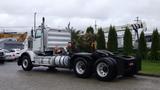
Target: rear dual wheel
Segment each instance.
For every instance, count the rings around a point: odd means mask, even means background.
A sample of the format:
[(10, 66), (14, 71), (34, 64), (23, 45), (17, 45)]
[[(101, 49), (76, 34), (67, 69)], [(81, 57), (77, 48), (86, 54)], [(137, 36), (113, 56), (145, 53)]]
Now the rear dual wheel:
[(99, 59), (95, 64), (95, 69), (96, 77), (98, 80), (105, 81), (110, 81), (114, 79), (117, 75), (116, 70), (116, 66), (115, 68), (114, 62), (113, 64), (110, 60), (104, 59)]
[(82, 78), (86, 78), (90, 77), (92, 73), (91, 68), (91, 64), (87, 58), (81, 57), (77, 57), (79, 58), (76, 58), (74, 62), (74, 66), (73, 69), (76, 76)]
[(106, 77), (108, 75), (109, 71), (109, 65), (105, 64), (107, 63), (101, 62), (97, 64), (96, 71), (98, 75), (98, 76), (102, 77)]
[[(101, 58), (95, 62), (94, 68), (96, 76), (97, 79), (103, 81), (110, 81), (114, 79), (117, 75), (116, 66), (112, 61), (113, 60), (111, 60), (107, 58)], [(75, 75), (78, 77), (82, 78), (86, 78), (91, 76), (92, 72), (92, 63), (90, 62), (91, 60), (86, 59), (88, 58), (79, 57), (75, 59), (74, 63), (74, 67), (73, 67)]]

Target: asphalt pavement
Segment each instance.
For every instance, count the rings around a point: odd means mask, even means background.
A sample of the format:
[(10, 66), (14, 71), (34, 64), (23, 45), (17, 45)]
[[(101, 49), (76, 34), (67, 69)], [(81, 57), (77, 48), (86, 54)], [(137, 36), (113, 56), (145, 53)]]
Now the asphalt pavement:
[(0, 66), (0, 90), (160, 90), (160, 78), (156, 77), (138, 76), (139, 75), (132, 77), (124, 77), (116, 78), (114, 81), (110, 82), (105, 82), (99, 81), (93, 77), (86, 79), (77, 78), (72, 71), (65, 69), (58, 69), (58, 71), (56, 72), (48, 71), (47, 68), (43, 67), (37, 67), (35, 68), (31, 71), (27, 72), (23, 71), (21, 67), (17, 66), (16, 62), (5, 62), (5, 64), (1, 65)]

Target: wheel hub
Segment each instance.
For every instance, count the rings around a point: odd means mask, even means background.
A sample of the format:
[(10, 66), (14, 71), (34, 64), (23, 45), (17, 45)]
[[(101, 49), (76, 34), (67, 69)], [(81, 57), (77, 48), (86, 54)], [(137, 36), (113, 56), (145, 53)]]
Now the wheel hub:
[(83, 61), (78, 61), (76, 65), (76, 69), (77, 73), (82, 74), (85, 72), (85, 67), (86, 69), (85, 64)]
[(108, 75), (109, 71), (108, 65), (106, 63), (102, 62), (101, 62), (99, 63), (98, 63), (96, 68), (97, 74), (101, 77), (106, 77)]
[(108, 68), (107, 67), (103, 67), (103, 71), (106, 72), (108, 71)]
[(28, 66), (28, 60), (26, 58), (23, 62), (23, 64), (22, 64), (24, 68), (27, 68)]

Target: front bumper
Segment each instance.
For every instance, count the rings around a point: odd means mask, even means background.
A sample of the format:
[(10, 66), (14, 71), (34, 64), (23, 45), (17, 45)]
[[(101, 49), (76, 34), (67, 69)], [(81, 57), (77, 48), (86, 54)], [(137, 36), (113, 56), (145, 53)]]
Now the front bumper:
[(15, 60), (17, 58), (15, 57), (5, 57), (5, 60)]

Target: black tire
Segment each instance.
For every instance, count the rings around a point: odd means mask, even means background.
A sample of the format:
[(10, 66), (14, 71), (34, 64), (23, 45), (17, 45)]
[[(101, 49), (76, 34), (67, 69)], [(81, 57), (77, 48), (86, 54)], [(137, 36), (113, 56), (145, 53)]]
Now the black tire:
[(102, 59), (97, 60), (95, 64), (95, 68), (96, 78), (101, 81), (110, 81), (116, 78), (117, 74), (116, 66), (111, 60), (104, 58), (100, 58)]
[(22, 64), (21, 65), (24, 71), (31, 71), (33, 67), (32, 63), (29, 56), (24, 56), (26, 55), (22, 56)]
[(3, 64), (4, 64), (5, 60), (0, 60), (0, 63)]
[(2, 64), (4, 64), (5, 60), (4, 61), (3, 59)]
[[(74, 64), (73, 69), (76, 76), (80, 78), (87, 78), (91, 76), (92, 72), (91, 68), (91, 64), (89, 60), (89, 59), (82, 57), (77, 57), (74, 62)], [(80, 64), (81, 64), (81, 65), (80, 66)], [(78, 67), (79, 67), (79, 68), (78, 69)]]

